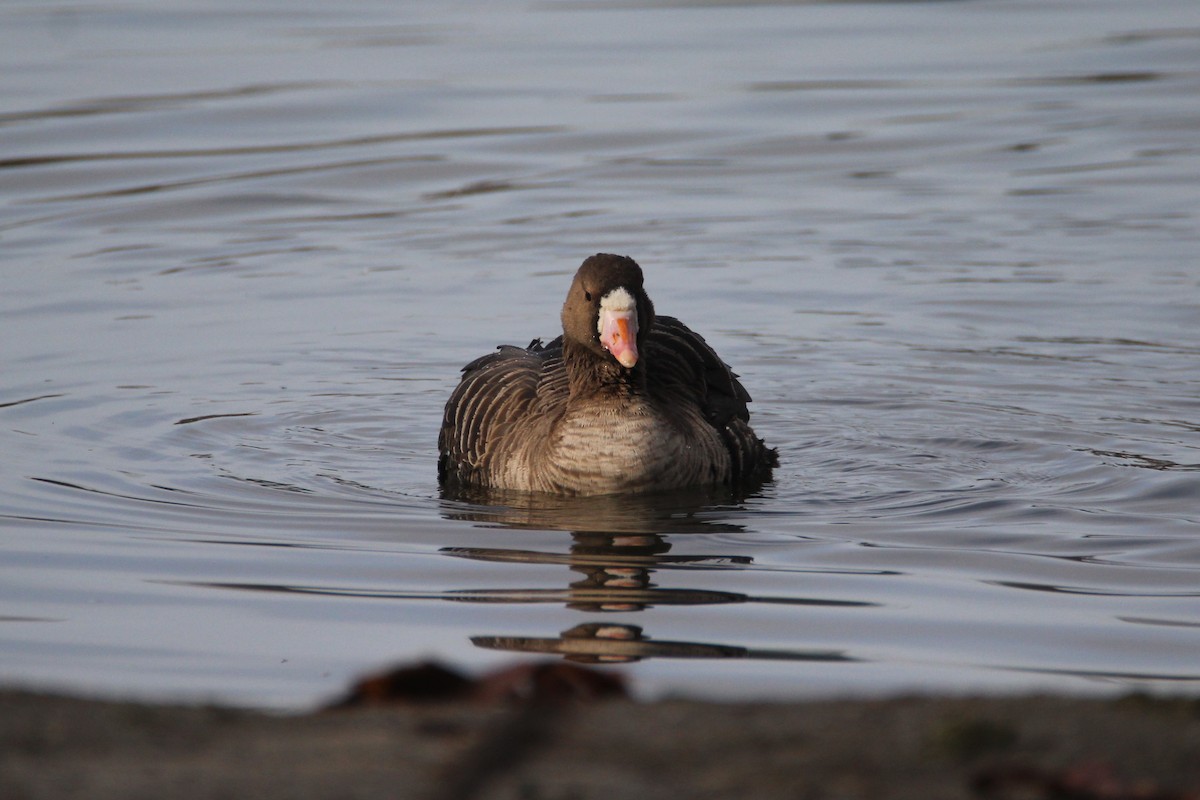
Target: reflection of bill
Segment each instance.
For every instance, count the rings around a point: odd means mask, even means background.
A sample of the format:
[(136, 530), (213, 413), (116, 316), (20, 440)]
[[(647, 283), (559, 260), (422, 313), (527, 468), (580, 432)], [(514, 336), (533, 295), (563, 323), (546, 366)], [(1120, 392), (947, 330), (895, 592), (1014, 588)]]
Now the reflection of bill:
[(563, 655), (568, 660), (587, 663), (626, 663), (653, 657), (713, 659), (735, 658), (835, 662), (852, 662), (856, 660), (839, 651), (801, 651), (769, 650), (717, 644), (674, 641), (657, 641), (645, 636), (640, 626), (619, 624), (585, 623), (565, 631), (557, 638), (486, 636), (471, 636), (472, 643), (483, 648), (516, 652)]

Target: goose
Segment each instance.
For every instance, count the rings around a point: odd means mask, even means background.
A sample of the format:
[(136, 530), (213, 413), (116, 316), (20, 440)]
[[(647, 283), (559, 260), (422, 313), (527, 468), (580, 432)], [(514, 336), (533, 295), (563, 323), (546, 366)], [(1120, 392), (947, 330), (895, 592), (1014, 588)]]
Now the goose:
[(701, 336), (673, 317), (655, 315), (640, 266), (630, 257), (602, 253), (586, 258), (576, 273), (561, 311), (562, 335), (545, 345), (537, 338), (526, 347), (506, 345), (467, 364), (447, 403), (439, 436), (439, 479), (443, 486), (571, 495), (637, 494), (701, 487), (740, 489), (768, 481), (778, 455), (756, 436), (748, 422), (750, 396), (734, 374)]

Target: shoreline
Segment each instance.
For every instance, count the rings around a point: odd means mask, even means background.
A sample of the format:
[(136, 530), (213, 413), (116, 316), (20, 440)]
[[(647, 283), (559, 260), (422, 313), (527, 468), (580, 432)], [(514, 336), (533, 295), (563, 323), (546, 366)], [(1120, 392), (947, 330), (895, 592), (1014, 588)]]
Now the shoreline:
[(722, 703), (681, 699), (640, 702), (624, 698), (524, 703), (468, 696), (425, 702), (389, 702), (286, 715), (245, 709), (100, 700), (12, 689), (0, 691), (0, 796), (7, 798), (216, 798), (221, 797), (342, 798), (408, 797), (426, 800), (636, 798), (993, 798), (1103, 800), (1200, 800), (1200, 700), (1128, 696), (1106, 699), (1037, 695), (1014, 697), (901, 697), (886, 699)]

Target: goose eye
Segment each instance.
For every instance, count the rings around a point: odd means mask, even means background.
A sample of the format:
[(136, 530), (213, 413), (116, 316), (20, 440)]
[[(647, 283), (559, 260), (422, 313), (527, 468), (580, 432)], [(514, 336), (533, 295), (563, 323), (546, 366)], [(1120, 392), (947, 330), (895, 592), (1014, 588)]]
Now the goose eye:
[(585, 290), (584, 294), (585, 298), (586, 301), (591, 302), (592, 300), (592, 294), (589, 292)]

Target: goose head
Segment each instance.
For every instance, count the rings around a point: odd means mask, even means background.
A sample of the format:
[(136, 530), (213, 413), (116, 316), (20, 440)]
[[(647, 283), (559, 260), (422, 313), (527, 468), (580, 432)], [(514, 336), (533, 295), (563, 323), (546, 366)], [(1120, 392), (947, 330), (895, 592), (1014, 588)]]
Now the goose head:
[(563, 337), (570, 343), (582, 347), (600, 359), (618, 364), (626, 370), (632, 370), (640, 361), (642, 343), (654, 320), (653, 307), (643, 288), (643, 274), (638, 264), (628, 257), (606, 254), (597, 254), (586, 259), (576, 273), (562, 310)]

